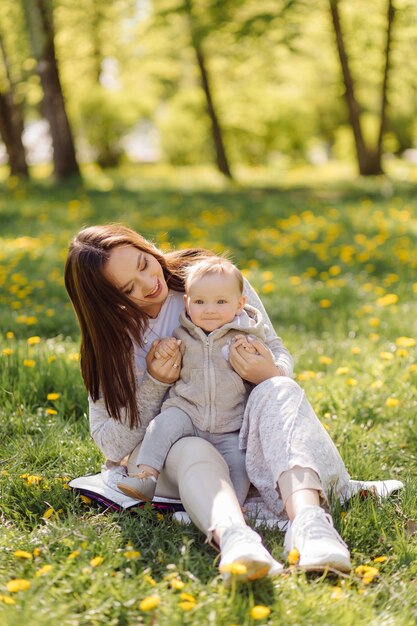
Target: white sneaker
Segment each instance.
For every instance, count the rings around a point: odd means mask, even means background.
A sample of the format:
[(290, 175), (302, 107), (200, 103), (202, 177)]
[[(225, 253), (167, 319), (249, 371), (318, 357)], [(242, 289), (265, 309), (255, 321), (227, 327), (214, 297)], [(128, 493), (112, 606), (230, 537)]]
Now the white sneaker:
[[(219, 568), (222, 573), (224, 584), (229, 585), (233, 576), (238, 582), (252, 581), (263, 577), (269, 574), (274, 575), (281, 573), (283, 569), (282, 565), (273, 559), (273, 558), (262, 544), (261, 537), (254, 531), (250, 527), (236, 524), (226, 529), (220, 540), (220, 544), (221, 558)], [(240, 572), (238, 566), (233, 572), (233, 565), (243, 566)]]
[(346, 545), (334, 527), (331, 516), (318, 506), (308, 506), (297, 515), (285, 535), (284, 546), (287, 553), (296, 548), (300, 556), (299, 557), (298, 567), (308, 570), (323, 570), (327, 568), (331, 568), (342, 571), (350, 571), (352, 567), (349, 552)]

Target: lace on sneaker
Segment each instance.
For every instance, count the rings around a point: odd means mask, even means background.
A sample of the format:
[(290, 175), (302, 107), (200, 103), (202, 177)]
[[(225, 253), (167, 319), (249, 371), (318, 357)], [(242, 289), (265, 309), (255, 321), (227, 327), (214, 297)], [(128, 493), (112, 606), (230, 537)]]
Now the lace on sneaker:
[[(334, 527), (332, 517), (322, 509), (317, 509), (315, 507), (300, 514), (300, 518), (297, 522), (297, 531), (304, 535), (307, 539), (328, 539), (332, 540), (336, 539), (347, 549), (347, 545)], [(314, 520), (315, 524), (310, 523)]]

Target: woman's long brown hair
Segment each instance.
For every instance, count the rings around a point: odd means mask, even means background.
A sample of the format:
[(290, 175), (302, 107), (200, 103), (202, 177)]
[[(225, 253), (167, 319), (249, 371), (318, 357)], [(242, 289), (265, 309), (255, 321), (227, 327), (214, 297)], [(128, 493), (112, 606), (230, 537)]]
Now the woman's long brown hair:
[(129, 245), (154, 256), (161, 265), (168, 287), (176, 291), (184, 291), (182, 271), (189, 264), (212, 253), (202, 249), (189, 249), (163, 253), (135, 231), (117, 224), (88, 227), (81, 230), (70, 244), (65, 267), (65, 285), (77, 316), (81, 332), (81, 370), (85, 386), (94, 402), (102, 395), (108, 412), (115, 420), (122, 421), (124, 408), (130, 429), (140, 425), (140, 409), (137, 404), (136, 393), (136, 382), (133, 358), (133, 341), (143, 347), (143, 334), (147, 326), (148, 315), (106, 278), (103, 271), (112, 250), (117, 247)]

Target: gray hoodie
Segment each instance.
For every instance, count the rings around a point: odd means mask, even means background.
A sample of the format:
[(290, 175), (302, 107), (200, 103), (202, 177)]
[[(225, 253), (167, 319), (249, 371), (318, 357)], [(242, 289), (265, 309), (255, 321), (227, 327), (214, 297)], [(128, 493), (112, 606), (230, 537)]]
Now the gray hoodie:
[(162, 406), (162, 410), (174, 406), (181, 409), (187, 413), (196, 427), (201, 430), (213, 433), (225, 433), (235, 431), (240, 429), (248, 396), (253, 386), (238, 375), (228, 362), (228, 347), (233, 337), (240, 334), (250, 335), (265, 342), (265, 326), (259, 310), (247, 304), (241, 314), (235, 317), (233, 321), (208, 334), (192, 322), (184, 310), (180, 316), (180, 325), (173, 333), (181, 342), (182, 362), (180, 378), (170, 390), (168, 398)]

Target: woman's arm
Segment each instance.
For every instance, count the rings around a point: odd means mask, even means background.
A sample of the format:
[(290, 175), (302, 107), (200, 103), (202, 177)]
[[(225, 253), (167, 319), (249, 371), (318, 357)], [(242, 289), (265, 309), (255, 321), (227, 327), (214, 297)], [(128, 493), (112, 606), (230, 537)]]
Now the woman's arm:
[(121, 461), (126, 455), (130, 453), (143, 438), (147, 425), (160, 411), (161, 404), (170, 385), (160, 382), (153, 378), (147, 373), (138, 388), (136, 396), (140, 411), (141, 424), (136, 428), (130, 429), (125, 415), (125, 421), (119, 422), (112, 418), (107, 411), (102, 397), (94, 403), (89, 397), (89, 410), (90, 432), (92, 437), (96, 444), (107, 458), (113, 461)]
[(244, 294), (247, 299), (247, 304), (253, 306), (259, 310), (262, 316), (263, 321), (265, 325), (265, 329), (266, 337), (265, 344), (271, 351), (273, 355), (275, 364), (279, 369), (282, 375), (291, 377), (293, 373), (293, 360), (291, 354), (284, 345), (280, 337), (278, 337), (273, 327), (270, 319), (259, 297), (248, 281), (245, 278), (244, 283)]

